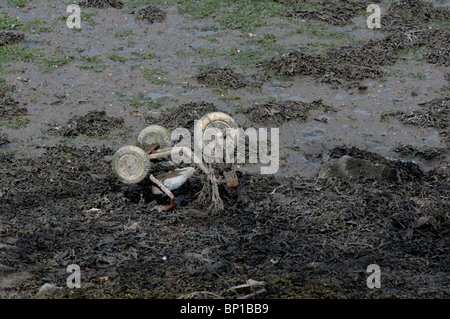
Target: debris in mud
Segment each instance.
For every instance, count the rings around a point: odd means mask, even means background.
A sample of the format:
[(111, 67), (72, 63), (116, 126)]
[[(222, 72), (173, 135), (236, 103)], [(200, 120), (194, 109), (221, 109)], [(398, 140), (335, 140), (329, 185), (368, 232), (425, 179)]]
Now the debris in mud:
[[(181, 127), (186, 128), (193, 131), (194, 127), (194, 122), (199, 119), (206, 114), (209, 113), (219, 111), (214, 104), (202, 101), (198, 102), (191, 102), (184, 104), (180, 105), (177, 109), (168, 113), (164, 113), (161, 119), (158, 119), (158, 124), (168, 128), (174, 128)], [(154, 119), (150, 118), (146, 118), (148, 123), (153, 123)]]
[[(223, 214), (209, 215), (198, 209), (177, 207), (171, 213), (153, 214), (151, 208), (154, 197), (149, 197), (148, 184), (124, 186), (113, 176), (108, 158), (115, 152), (110, 148), (71, 147), (61, 144), (56, 147), (46, 147), (44, 156), (32, 159), (0, 158), (0, 211), (0, 243), (8, 243), (8, 249), (0, 248), (1, 265), (30, 273), (26, 284), (0, 292), (7, 296), (16, 293), (32, 299), (46, 282), (59, 287), (58, 298), (175, 298), (205, 289), (222, 297), (236, 297), (237, 292), (228, 290), (242, 283), (242, 273), (251, 274), (252, 278), (265, 278), (267, 298), (333, 297), (352, 298), (417, 296), (417, 276), (433, 276), (434, 282), (421, 281), (422, 297), (436, 298), (448, 296), (446, 269), (448, 265), (448, 208), (449, 180), (439, 175), (426, 175), (423, 179), (399, 182), (372, 180), (309, 180), (240, 173), (239, 182), (252, 205), (225, 205)], [(366, 285), (354, 285), (355, 280), (366, 282), (365, 269), (376, 257), (385, 260), (403, 272), (387, 272), (384, 281), (387, 287), (378, 295), (368, 295)], [(84, 269), (81, 289), (68, 289), (65, 284), (67, 279), (66, 267), (70, 264), (78, 264)], [(187, 253), (200, 257), (194, 260)], [(108, 281), (98, 279), (108, 277)]]
[(12, 97), (8, 96), (4, 96), (6, 95), (5, 93), (2, 97), (2, 93), (0, 91), (0, 119), (6, 120), (10, 120), (15, 117), (19, 116), (23, 116), (28, 114), (28, 112), (27, 108), (19, 106), (19, 102), (15, 101)]
[(137, 14), (137, 19), (142, 20), (146, 20), (151, 23), (164, 21), (166, 17), (166, 12), (159, 8), (155, 6), (151, 5), (148, 6), (143, 8), (138, 9), (134, 12), (133, 12), (136, 16)]
[(426, 103), (419, 104), (423, 109), (421, 110), (403, 113), (404, 114), (397, 114), (396, 117), (400, 119), (404, 124), (412, 124), (424, 127), (435, 127), (439, 129), (439, 133), (445, 138), (446, 143), (450, 144), (450, 97), (441, 98), (435, 99)]
[(450, 12), (447, 8), (441, 7), (435, 8), (432, 3), (421, 0), (394, 0), (381, 20), (382, 28), (386, 28), (390, 31), (398, 29), (418, 29), (425, 23), (433, 21), (441, 21), (450, 19)]
[(408, 157), (419, 157), (427, 160), (438, 159), (443, 158), (445, 154), (446, 154), (448, 150), (444, 148), (440, 148), (428, 147), (421, 149), (418, 148), (408, 144), (404, 144), (406, 145), (399, 145), (392, 150), (397, 153), (398, 153), (403, 156)]
[(402, 182), (419, 179), (423, 176), (423, 172), (418, 165), (412, 162), (396, 160), (383, 157), (378, 154), (359, 149), (355, 147), (350, 148), (346, 146), (337, 146), (328, 153), (323, 155), (323, 162), (317, 177), (323, 179), (335, 178), (352, 179), (373, 179)]
[[(358, 49), (353, 51), (349, 49), (347, 53), (340, 52), (340, 60), (331, 49), (326, 56), (313, 55), (295, 51), (287, 52), (279, 57), (275, 57), (258, 65), (271, 70), (278, 74), (289, 76), (304, 75), (309, 75), (315, 77), (318, 82), (331, 83), (334, 90), (339, 86), (344, 84), (343, 79), (351, 83), (347, 86), (359, 86), (354, 82), (367, 78), (376, 78), (380, 77), (384, 74), (378, 67), (366, 62), (361, 61), (354, 55)], [(351, 58), (345, 57), (348, 54)], [(363, 61), (367, 61), (367, 56)]]
[(272, 101), (262, 104), (256, 103), (244, 111), (250, 120), (256, 123), (268, 122), (273, 123), (280, 124), (291, 120), (306, 121), (311, 110), (322, 110), (325, 112), (335, 111), (332, 107), (322, 103), (322, 100), (317, 100), (309, 103), (287, 100), (289, 101)]
[(222, 87), (225, 86), (229, 88), (236, 89), (248, 86), (253, 87), (260, 87), (265, 80), (254, 75), (248, 76), (243, 75), (235, 72), (232, 69), (228, 68), (212, 67), (214, 68), (207, 68), (196, 75), (197, 80), (201, 83), (211, 87), (218, 86)]
[(293, 17), (305, 19), (311, 19), (323, 21), (332, 24), (341, 26), (346, 24), (350, 22), (352, 18), (358, 15), (358, 13), (363, 11), (367, 8), (367, 4), (363, 3), (346, 0), (338, 1), (335, 0), (331, 1), (322, 1), (315, 4), (323, 7), (319, 9), (304, 9), (300, 10), (296, 9), (286, 11), (283, 15), (289, 17)]
[(65, 126), (58, 128), (54, 127), (49, 130), (51, 132), (58, 132), (61, 136), (72, 137), (80, 135), (95, 136), (102, 136), (108, 134), (112, 129), (122, 128), (124, 124), (124, 120), (120, 118), (116, 118), (107, 116), (105, 111), (92, 111), (87, 114), (83, 116), (75, 115), (69, 120)]
[(435, 49), (430, 52), (425, 56), (425, 60), (429, 63), (434, 64), (441, 66), (449, 67), (450, 65), (450, 49), (448, 48), (438, 48), (440, 49)]
[(25, 38), (24, 34), (22, 33), (10, 31), (0, 31), (0, 46), (17, 43), (23, 41)]
[(0, 146), (10, 143), (9, 138), (8, 140), (8, 135), (4, 133), (0, 134)]
[(103, 8), (112, 7), (120, 9), (124, 6), (124, 2), (119, 0), (82, 0), (80, 3), (81, 6), (99, 8)]
[[(398, 31), (380, 40), (371, 40), (361, 45), (355, 46), (345, 46), (338, 48), (331, 48), (322, 55), (316, 55), (295, 51), (290, 51), (279, 56), (274, 57), (258, 65), (274, 72), (285, 76), (308, 75), (315, 77), (318, 82), (332, 83), (335, 90), (340, 84), (349, 87), (358, 87), (361, 80), (369, 78), (373, 79), (382, 77), (384, 73), (379, 66), (394, 64), (397, 60), (398, 51), (420, 47), (426, 47), (431, 50), (437, 50), (444, 56), (446, 51), (440, 48), (447, 47), (450, 40), (450, 29), (426, 29), (404, 32)], [(430, 54), (429, 61), (441, 62), (445, 57), (436, 59)]]
[(401, 111), (383, 114), (381, 119), (383, 119), (389, 116), (393, 116), (400, 120), (402, 123), (407, 124), (415, 125), (423, 127), (434, 127), (440, 129), (440, 134), (447, 137), (447, 141), (450, 141), (450, 97), (446, 97), (442, 98), (438, 98), (428, 102), (419, 104), (422, 108), (418, 110), (408, 111), (407, 112)]

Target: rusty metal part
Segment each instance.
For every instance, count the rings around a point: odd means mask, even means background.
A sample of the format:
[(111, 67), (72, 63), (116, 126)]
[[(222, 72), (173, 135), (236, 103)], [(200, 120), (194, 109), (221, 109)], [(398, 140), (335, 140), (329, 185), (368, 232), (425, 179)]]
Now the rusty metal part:
[(160, 188), (164, 193), (170, 197), (171, 201), (171, 202), (169, 205), (165, 206), (160, 206), (159, 208), (164, 211), (170, 210), (170, 209), (174, 207), (175, 203), (175, 198), (172, 192), (166, 187), (157, 179), (151, 174), (150, 175), (150, 180)]

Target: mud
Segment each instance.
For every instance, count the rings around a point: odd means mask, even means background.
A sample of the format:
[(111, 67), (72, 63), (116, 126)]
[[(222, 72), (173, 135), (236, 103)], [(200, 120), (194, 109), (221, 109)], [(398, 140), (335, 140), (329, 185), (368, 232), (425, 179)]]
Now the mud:
[(134, 13), (137, 17), (137, 19), (149, 21), (147, 22), (151, 23), (158, 22), (162, 22), (165, 20), (166, 16), (166, 12), (155, 6), (150, 5), (146, 7), (138, 9)]
[(119, 0), (82, 0), (82, 1), (78, 3), (82, 6), (86, 7), (101, 8), (113, 7), (114, 8), (121, 8), (124, 6), (124, 2)]
[(169, 111), (165, 113), (161, 117), (154, 119), (156, 118), (147, 117), (147, 122), (150, 124), (161, 123), (159, 124), (169, 129), (173, 129), (178, 127), (193, 130), (195, 121), (200, 119), (205, 114), (218, 111), (218, 108), (212, 103), (202, 101), (200, 102), (192, 102), (181, 105), (173, 111)]
[[(154, 1), (166, 14), (162, 22), (136, 19), (136, 10), (143, 1), (82, 1), (82, 29), (68, 29), (63, 18), (68, 15), (65, 1), (29, 0), (23, 8), (5, 4), (0, 9), (0, 31), (24, 33), (24, 41), (0, 45), (0, 291), (0, 298), (247, 298), (254, 288), (229, 289), (253, 279), (265, 290), (251, 298), (417, 298), (449, 299), (450, 169), (448, 130), (449, 77), (448, 56), (449, 32), (445, 5), (408, 2), (415, 11), (400, 12), (394, 6), (405, 2), (379, 2), (383, 10), (407, 19), (408, 26), (369, 30), (357, 4), (358, 13), (345, 1), (345, 12), (319, 1), (245, 1), (233, 1), (230, 7), (211, 1)], [(280, 169), (275, 175), (261, 175), (261, 163), (235, 163), (231, 166), (213, 165), (217, 178), (236, 170), (241, 195), (221, 184), (208, 184), (207, 177), (199, 169), (184, 186), (174, 191), (176, 201), (174, 209), (162, 213), (157, 207), (170, 203), (166, 195), (153, 195), (150, 179), (129, 186), (119, 181), (110, 168), (112, 156), (122, 146), (136, 144), (136, 137), (147, 124), (160, 124), (170, 130), (181, 127), (193, 130), (193, 122), (213, 110), (229, 113), (241, 127), (278, 128), (280, 133)], [(317, 178), (321, 169), (330, 161), (351, 158), (344, 174)], [(381, 289), (367, 288), (367, 265), (379, 264), (381, 271)], [(67, 287), (67, 265), (80, 265), (81, 289)], [(151, 174), (168, 173), (177, 166), (167, 159), (152, 162)], [(310, 6), (310, 18), (285, 17), (282, 12)], [(324, 22), (318, 13), (331, 16)], [(206, 71), (199, 80), (199, 70)]]
[(80, 135), (95, 136), (103, 136), (108, 134), (112, 130), (124, 127), (124, 121), (123, 119), (107, 116), (105, 111), (92, 111), (87, 114), (82, 116), (76, 115), (71, 118), (65, 125), (61, 126), (57, 126), (48, 130), (52, 134), (58, 134), (62, 136), (69, 137), (75, 137)]
[(10, 120), (15, 117), (26, 115), (28, 114), (28, 112), (27, 108), (20, 105), (20, 103), (10, 96), (5, 93), (4, 94), (3, 98), (1, 92), (0, 95), (0, 120)]
[(450, 98), (447, 97), (442, 99), (437, 99), (421, 104), (421, 109), (406, 112), (402, 111), (382, 115), (382, 119), (388, 116), (394, 116), (399, 119), (402, 123), (424, 127), (435, 127), (440, 129), (440, 134), (446, 139), (447, 143), (450, 142)]
[(417, 149), (417, 147), (414, 147), (410, 145), (400, 145), (393, 150), (393, 151), (400, 154), (405, 157), (418, 157), (426, 159), (426, 160), (437, 159), (443, 158), (447, 152), (447, 149), (443, 148), (433, 148)]
[(276, 73), (288, 76), (305, 75), (312, 75), (321, 83), (331, 83), (333, 88), (344, 86), (348, 88), (356, 87), (361, 80), (379, 78), (385, 75), (380, 67), (394, 64), (397, 60), (399, 51), (422, 47), (432, 50), (426, 58), (429, 63), (438, 63), (446, 66), (450, 59), (445, 48), (450, 40), (450, 30), (413, 30), (408, 33), (398, 32), (379, 40), (371, 40), (363, 45), (348, 47), (332, 48), (323, 55), (313, 55), (296, 51), (288, 52), (268, 60), (258, 65)]
[(24, 40), (25, 38), (24, 34), (23, 33), (7, 31), (0, 31), (0, 46), (8, 45), (9, 44), (18, 43)]
[(0, 135), (0, 146), (4, 145), (5, 144), (10, 143), (10, 141), (8, 139), (8, 135), (4, 133)]
[(246, 76), (236, 72), (229, 68), (211, 67), (213, 68), (206, 67), (205, 69), (199, 72), (196, 76), (197, 80), (202, 84), (212, 87), (225, 87), (235, 89), (242, 88), (247, 86), (254, 87), (259, 87), (263, 84), (263, 80), (259, 77), (254, 75), (250, 76)]
[(341, 26), (347, 24), (360, 12), (366, 9), (368, 4), (346, 0), (342, 1), (321, 1), (314, 4), (322, 6), (324, 7), (319, 9), (303, 10), (288, 10), (283, 14), (288, 17), (292, 17), (308, 19), (312, 19), (322, 21), (329, 23), (333, 25)]
[(386, 12), (386, 15), (382, 22), (382, 26), (390, 30), (401, 29), (417, 29), (432, 21), (439, 21), (448, 20), (450, 17), (450, 12), (445, 8), (435, 8), (432, 3), (426, 2), (419, 0), (406, 1), (404, 0), (394, 0)]
[(250, 121), (257, 123), (269, 122), (276, 124), (281, 124), (292, 120), (301, 121), (307, 121), (310, 110), (322, 110), (324, 113), (334, 111), (333, 108), (327, 105), (323, 104), (321, 100), (317, 100), (310, 103), (306, 103), (297, 101), (274, 101), (262, 104), (255, 104), (244, 111)]

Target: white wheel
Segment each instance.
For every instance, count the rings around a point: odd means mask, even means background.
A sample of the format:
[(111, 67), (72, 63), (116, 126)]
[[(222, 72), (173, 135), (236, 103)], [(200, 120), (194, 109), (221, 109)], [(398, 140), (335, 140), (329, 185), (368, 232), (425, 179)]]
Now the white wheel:
[(170, 132), (165, 128), (159, 125), (150, 125), (141, 131), (137, 138), (138, 145), (146, 151), (159, 147), (160, 149), (172, 147), (173, 145)]
[(138, 147), (134, 146), (124, 146), (117, 151), (114, 155), (112, 159), (112, 168), (114, 173), (119, 179), (125, 183), (130, 184), (134, 184), (139, 182), (143, 180), (147, 175), (150, 169), (151, 163), (145, 151)]

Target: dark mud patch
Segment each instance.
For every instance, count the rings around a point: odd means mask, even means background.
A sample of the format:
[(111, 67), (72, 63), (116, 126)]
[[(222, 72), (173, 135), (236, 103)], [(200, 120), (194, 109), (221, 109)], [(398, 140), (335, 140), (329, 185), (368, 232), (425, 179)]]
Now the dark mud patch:
[(8, 135), (4, 133), (0, 134), (0, 146), (2, 146), (11, 142), (9, 140), (8, 138)]
[(119, 0), (84, 0), (80, 2), (80, 5), (86, 7), (100, 8), (104, 8), (111, 7), (120, 9), (124, 6), (124, 2)]
[(441, 135), (445, 137), (447, 142), (450, 142), (450, 97), (443, 98), (439, 98), (425, 103), (420, 103), (421, 109), (409, 111), (401, 111), (383, 114), (382, 119), (393, 116), (405, 124), (416, 125), (422, 127), (434, 127), (439, 129)]
[(137, 19), (142, 20), (148, 21), (150, 23), (159, 22), (163, 22), (166, 18), (166, 12), (156, 6), (150, 5), (149, 6), (135, 10), (133, 13), (136, 15)]
[[(372, 179), (374, 175), (379, 179), (403, 183), (405, 181), (419, 180), (425, 175), (417, 163), (410, 161), (396, 160), (381, 156), (375, 153), (353, 147), (349, 147), (345, 146), (338, 146), (332, 149), (327, 156), (333, 160), (346, 157), (346, 161), (342, 162), (334, 162), (337, 164), (328, 168), (328, 172), (324, 172), (323, 175), (333, 177), (352, 175), (357, 178), (365, 180)], [(339, 169), (339, 172), (333, 172), (335, 168)]]
[(120, 118), (110, 117), (112, 116), (107, 116), (105, 111), (92, 111), (83, 116), (77, 115), (73, 116), (67, 123), (67, 124), (60, 127), (56, 126), (53, 127), (48, 131), (53, 134), (58, 134), (62, 136), (69, 137), (75, 137), (80, 135), (95, 136), (103, 136), (108, 134), (112, 130), (116, 129), (123, 128), (124, 124), (124, 120)]
[(259, 123), (268, 122), (277, 124), (281, 124), (292, 120), (303, 121), (307, 121), (310, 110), (321, 110), (325, 112), (330, 112), (335, 110), (332, 107), (323, 103), (322, 100), (317, 100), (310, 103), (295, 101), (272, 101), (262, 104), (257, 103), (243, 111), (252, 122)]
[(435, 64), (439, 66), (443, 66), (448, 67), (450, 66), (450, 49), (448, 48), (438, 48), (440, 49), (435, 49), (428, 53), (425, 58), (426, 61), (431, 64)]
[(427, 160), (438, 159), (443, 158), (448, 151), (448, 149), (442, 148), (427, 147), (425, 148), (420, 149), (411, 145), (398, 145), (393, 151), (405, 157), (417, 157), (422, 158)]
[(169, 129), (173, 129), (179, 127), (186, 128), (193, 131), (194, 127), (194, 122), (202, 117), (208, 113), (218, 111), (217, 107), (212, 103), (201, 101), (199, 102), (191, 102), (181, 105), (173, 111), (169, 112), (163, 114), (161, 118), (155, 119), (147, 117), (147, 122), (153, 124), (157, 121), (161, 125)]
[(397, 61), (400, 50), (406, 50), (421, 47), (425, 47), (434, 52), (429, 58), (429, 62), (449, 63), (446, 54), (446, 48), (450, 39), (450, 29), (426, 29), (404, 32), (396, 32), (380, 40), (371, 40), (364, 44), (356, 46), (346, 46), (338, 48), (331, 48), (321, 55), (315, 55), (297, 51), (291, 51), (270, 59), (258, 65), (281, 75), (289, 76), (308, 75), (315, 77), (319, 83), (331, 83), (333, 88), (338, 88), (339, 86), (356, 87), (361, 80), (371, 78), (371, 79), (380, 78), (385, 74), (379, 67), (393, 64)]
[(435, 21), (441, 21), (450, 19), (450, 11), (444, 7), (434, 7), (432, 3), (419, 0), (397, 0), (392, 2), (381, 22), (383, 28), (390, 30), (401, 29), (417, 29), (427, 23)]
[[(161, 213), (154, 210), (154, 198), (148, 195), (147, 184), (123, 185), (112, 175), (109, 161), (114, 152), (111, 148), (78, 148), (59, 146), (48, 148), (42, 157), (33, 159), (17, 159), (12, 156), (0, 156), (0, 211), (0, 255), (2, 265), (14, 273), (28, 273), (28, 281), (17, 281), (0, 292), (5, 297), (20, 293), (23, 297), (34, 298), (42, 284), (49, 283), (61, 287), (55, 296), (62, 298), (171, 298), (194, 296), (202, 290), (217, 296), (231, 298), (243, 296), (242, 292), (229, 290), (230, 286), (241, 284), (249, 278), (264, 282), (264, 298), (347, 298), (416, 297), (419, 289), (421, 298), (448, 298), (448, 238), (450, 230), (448, 213), (449, 175), (425, 174), (422, 179), (399, 182), (364, 180), (308, 180), (238, 173), (241, 189), (248, 202), (235, 205), (225, 204), (223, 213), (211, 215), (200, 209), (178, 205), (172, 211)], [(370, 290), (365, 286), (367, 265), (374, 263), (383, 266), (382, 290)], [(82, 272), (82, 288), (68, 289), (66, 267), (71, 264), (79, 265)], [(361, 151), (341, 149), (335, 156), (344, 152), (357, 156)], [(431, 280), (416, 280), (425, 276)]]
[(264, 79), (259, 76), (255, 75), (246, 76), (236, 72), (229, 68), (212, 67), (214, 68), (206, 68), (197, 74), (196, 77), (199, 83), (203, 84), (210, 87), (225, 87), (235, 89), (246, 87), (259, 87), (263, 85)]
[[(366, 10), (368, 3), (364, 3), (346, 0), (341, 1), (322, 1), (314, 2), (314, 5), (321, 7), (318, 9), (295, 9), (284, 12), (283, 16), (305, 19), (309, 19), (323, 21), (330, 24), (340, 26), (348, 24), (351, 20), (361, 12)], [(305, 3), (299, 1), (291, 1), (284, 4), (288, 4)], [(377, 2), (376, 0), (371, 2)]]
[(22, 33), (10, 31), (0, 31), (0, 46), (8, 45), (11, 44), (18, 43), (24, 40), (25, 38), (24, 34)]
[(26, 107), (21, 107), (19, 102), (15, 100), (10, 96), (6, 95), (5, 93), (3, 97), (2, 98), (2, 94), (0, 91), (0, 119), (5, 120), (10, 120), (14, 118), (14, 117), (23, 116), (28, 114), (28, 111)]

